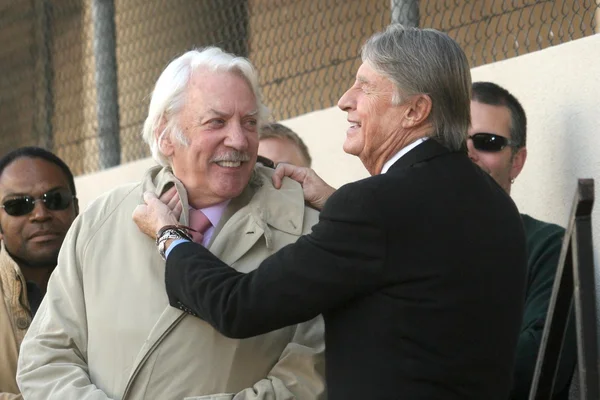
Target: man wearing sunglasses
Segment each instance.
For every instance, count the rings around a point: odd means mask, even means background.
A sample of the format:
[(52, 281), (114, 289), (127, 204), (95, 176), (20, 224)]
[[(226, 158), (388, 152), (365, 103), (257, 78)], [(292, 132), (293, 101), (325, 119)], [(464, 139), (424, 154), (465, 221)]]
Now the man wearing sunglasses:
[[(511, 186), (523, 168), (527, 157), (526, 138), (526, 115), (522, 106), (514, 96), (502, 87), (490, 82), (477, 82), (472, 85), (471, 120), (467, 144), (470, 158), (485, 171), (489, 173), (506, 192), (510, 195)], [(556, 225), (537, 220), (525, 214), (521, 214), (526, 234), (528, 250), (528, 273), (525, 310), (517, 351), (517, 359), (511, 400), (527, 400), (535, 366), (561, 248), (564, 229)], [(560, 361), (556, 383), (554, 400), (568, 398), (568, 390), (576, 359), (576, 347), (574, 328), (571, 324)]]
[(66, 233), (78, 213), (78, 208), (73, 175), (67, 165), (57, 156), (46, 150), (34, 147), (27, 147), (14, 150), (0, 159), (0, 237), (1, 241), (0, 260), (0, 400), (21, 399), (16, 381), (17, 359), (20, 345), (43, 298), (50, 275), (56, 266), (59, 251)]

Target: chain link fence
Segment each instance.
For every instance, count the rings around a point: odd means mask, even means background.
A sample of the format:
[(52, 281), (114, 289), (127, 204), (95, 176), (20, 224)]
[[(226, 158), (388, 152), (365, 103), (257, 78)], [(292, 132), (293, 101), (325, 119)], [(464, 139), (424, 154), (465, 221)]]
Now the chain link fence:
[(37, 145), (51, 149), (64, 159), (78, 175), (146, 157), (150, 154), (140, 135), (154, 81), (169, 61), (192, 47), (215, 45), (251, 59), (260, 73), (264, 98), (276, 121), (335, 105), (339, 97), (351, 84), (360, 61), (359, 50), (364, 40), (393, 21), (413, 26), (429, 27), (445, 31), (461, 44), (473, 67), (527, 53), (597, 33), (600, 14), (600, 0), (430, 0), (426, 1), (408, 0), (0, 0), (0, 122), (0, 155), (20, 146)]

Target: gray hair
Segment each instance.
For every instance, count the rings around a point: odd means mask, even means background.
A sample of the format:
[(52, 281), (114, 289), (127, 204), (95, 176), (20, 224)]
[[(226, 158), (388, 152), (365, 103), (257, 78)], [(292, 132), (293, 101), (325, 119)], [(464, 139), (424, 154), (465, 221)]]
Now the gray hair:
[[(216, 47), (207, 47), (207, 48), (188, 51), (171, 62), (160, 75), (153, 90), (147, 118), (144, 123), (142, 134), (144, 141), (149, 145), (153, 158), (160, 164), (167, 167), (170, 163), (168, 158), (163, 155), (160, 148), (160, 143), (165, 134), (171, 135), (184, 145), (188, 144), (186, 138), (177, 124), (176, 114), (182, 109), (185, 102), (186, 89), (191, 77), (192, 73), (200, 68), (206, 68), (212, 71), (226, 71), (238, 74), (247, 81), (256, 98), (258, 109), (258, 122), (259, 126), (265, 121), (268, 113), (267, 109), (262, 102), (257, 72), (248, 59), (230, 54)], [(159, 128), (163, 129), (157, 137), (156, 133)], [(162, 121), (167, 121), (163, 128)]]
[(443, 145), (452, 150), (459, 150), (463, 148), (470, 121), (470, 101), (471, 81), (469, 65), (466, 56), (457, 43), (446, 34), (436, 30), (404, 27), (399, 24), (391, 24), (384, 32), (376, 33), (362, 47), (362, 61), (369, 64), (373, 69), (393, 82), (396, 90), (393, 100), (395, 105), (401, 103), (404, 98), (419, 94), (427, 94), (432, 99), (432, 109), (430, 119), (434, 129), (432, 137)]

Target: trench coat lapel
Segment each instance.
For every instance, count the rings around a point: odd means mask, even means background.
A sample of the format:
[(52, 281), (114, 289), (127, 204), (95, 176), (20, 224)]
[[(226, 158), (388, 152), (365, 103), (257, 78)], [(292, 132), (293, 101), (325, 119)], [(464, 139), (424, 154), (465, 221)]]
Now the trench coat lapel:
[[(225, 211), (209, 245), (208, 249), (228, 265), (232, 265), (247, 253), (260, 240), (265, 240), (266, 249), (273, 249), (273, 229), (279, 230), (296, 236), (301, 235), (304, 215), (304, 199), (298, 195), (298, 184), (288, 179), (284, 180), (281, 189), (275, 189), (271, 183), (271, 170), (259, 169), (252, 178), (252, 182), (239, 197), (231, 201)], [(259, 186), (262, 190), (257, 190)], [(291, 208), (290, 204), (295, 204)]]

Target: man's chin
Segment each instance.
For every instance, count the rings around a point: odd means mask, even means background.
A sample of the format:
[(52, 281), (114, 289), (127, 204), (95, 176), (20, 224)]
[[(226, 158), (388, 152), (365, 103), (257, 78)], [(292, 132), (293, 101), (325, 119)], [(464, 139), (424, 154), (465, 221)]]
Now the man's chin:
[(57, 263), (57, 257), (53, 258), (51, 257), (49, 258), (31, 258), (23, 260), (27, 266), (31, 268), (44, 269), (52, 268), (56, 267)]
[(354, 143), (351, 140), (347, 139), (344, 143), (342, 148), (344, 152), (350, 155), (355, 156), (359, 156), (361, 149)]
[(226, 189), (219, 190), (218, 195), (222, 200), (223, 201), (230, 200), (239, 196), (243, 191), (246, 186), (247, 185), (235, 185), (237, 186), (230, 187)]
[(232, 199), (238, 197), (244, 190), (248, 185), (249, 179), (243, 179), (237, 180), (231, 180), (223, 181), (217, 186), (213, 188), (212, 192), (221, 200), (220, 202)]
[(27, 257), (24, 257), (24, 260), (29, 266), (37, 268), (45, 268), (49, 266), (56, 266), (59, 252), (59, 249), (53, 248), (40, 248), (36, 246), (28, 246), (27, 253)]

